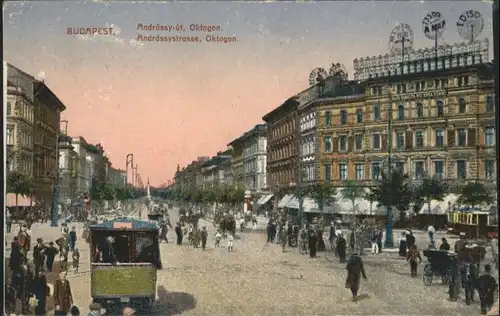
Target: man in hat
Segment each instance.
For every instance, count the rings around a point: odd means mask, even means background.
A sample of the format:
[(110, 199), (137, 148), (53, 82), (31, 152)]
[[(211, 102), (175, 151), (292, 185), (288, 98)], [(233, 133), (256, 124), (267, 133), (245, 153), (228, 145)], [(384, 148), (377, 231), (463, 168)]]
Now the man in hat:
[(479, 277), (477, 282), (478, 284), (478, 290), (480, 298), (481, 314), (486, 314), (492, 307), (494, 303), (494, 294), (498, 287), (497, 283), (495, 279), (491, 274), (492, 272), (492, 267), (488, 263), (485, 267), (485, 274)]
[(66, 272), (61, 272), (59, 279), (57, 279), (54, 285), (54, 296), (53, 294), (55, 309), (63, 311), (68, 314), (73, 303), (72, 293), (70, 283), (66, 278), (67, 275)]
[(100, 304), (96, 303), (93, 303), (89, 305), (89, 308), (90, 312), (86, 315), (89, 316), (100, 316), (101, 314), (101, 308)]
[(346, 259), (346, 254), (347, 242), (342, 232), (339, 232), (338, 236), (337, 234), (337, 243), (336, 247), (337, 251), (340, 261), (340, 263), (345, 263)]
[(361, 276), (366, 280), (367, 278), (362, 259), (357, 252), (353, 252), (347, 263), (346, 269), (348, 273), (345, 285), (345, 287), (350, 289), (352, 294), (352, 299), (354, 302), (357, 300), (360, 283)]
[(201, 242), (202, 250), (205, 250), (207, 242), (208, 235), (206, 226), (203, 226), (201, 233)]
[(37, 243), (34, 247), (33, 252), (33, 262), (35, 266), (35, 275), (38, 275), (41, 270), (43, 270), (44, 261), (44, 255), (45, 247), (43, 244), (43, 239), (41, 238), (37, 238)]

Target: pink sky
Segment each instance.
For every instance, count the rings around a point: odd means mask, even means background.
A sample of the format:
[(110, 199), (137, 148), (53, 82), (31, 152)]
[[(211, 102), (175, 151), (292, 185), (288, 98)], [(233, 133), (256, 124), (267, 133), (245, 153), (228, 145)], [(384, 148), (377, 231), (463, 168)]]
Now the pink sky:
[[(4, 59), (34, 76), (43, 72), (47, 84), (67, 106), (62, 118), (69, 121), (68, 131), (71, 136), (82, 136), (89, 142), (102, 144), (115, 167), (125, 169), (125, 155), (133, 153), (144, 183), (149, 177), (152, 184), (163, 184), (172, 178), (178, 164), (184, 166), (197, 157), (214, 155), (230, 142), (260, 122), (262, 117), (291, 96), (307, 88), (309, 73), (316, 67), (328, 67), (333, 62), (341, 62), (352, 73), (352, 59), (386, 53), (389, 33), (398, 22), (407, 22), (415, 31), (415, 47), (428, 47), (433, 44), (421, 34), (420, 23), (426, 12), (438, 10), (452, 20), (465, 10), (476, 8), (485, 16), (485, 29), (481, 37), (491, 37), (491, 6), (477, 1), (447, 2), (319, 2), (307, 4), (264, 3), (246, 4), (235, 2), (202, 3), (136, 4), (81, 4), (54, 1), (50, 2), (7, 3), (4, 10)], [(141, 46), (136, 43), (138, 23), (184, 24), (199, 23), (222, 26), (223, 30), (218, 36), (237, 36), (240, 42), (231, 44), (172, 44), (146, 43)], [(115, 38), (80, 38), (66, 35), (67, 27), (111, 27), (118, 31)], [(446, 42), (460, 41), (451, 21), (446, 36)]]

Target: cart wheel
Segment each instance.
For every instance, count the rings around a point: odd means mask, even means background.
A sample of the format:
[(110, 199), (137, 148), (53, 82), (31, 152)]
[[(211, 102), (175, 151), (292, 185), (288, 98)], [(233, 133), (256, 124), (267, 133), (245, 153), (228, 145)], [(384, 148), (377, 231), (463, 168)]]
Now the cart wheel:
[(428, 264), (426, 264), (424, 268), (423, 276), (423, 281), (424, 285), (429, 286), (432, 282), (433, 278), (433, 274), (431, 266)]

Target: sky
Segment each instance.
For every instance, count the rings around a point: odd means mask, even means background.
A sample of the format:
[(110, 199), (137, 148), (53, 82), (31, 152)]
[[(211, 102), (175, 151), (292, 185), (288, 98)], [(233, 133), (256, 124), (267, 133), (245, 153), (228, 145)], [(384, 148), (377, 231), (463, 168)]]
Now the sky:
[[(391, 30), (399, 23), (408, 23), (414, 30), (414, 48), (432, 47), (433, 43), (422, 32), (421, 21), (428, 12), (438, 11), (446, 18), (447, 27), (440, 42), (451, 43), (463, 41), (457, 33), (456, 21), (464, 11), (474, 9), (484, 16), (484, 29), (479, 38), (489, 37), (492, 57), (492, 6), (486, 1), (345, 1), (294, 3), (191, 2), (151, 3), (109, 3), (97, 0), (90, 2), (53, 1), (47, 2), (9, 2), (4, 5), (4, 60), (36, 77), (42, 78), (67, 107), (61, 118), (69, 121), (68, 132), (71, 136), (83, 136), (89, 143), (102, 143), (114, 167), (125, 168), (125, 155), (133, 153), (143, 181), (149, 178), (152, 185), (162, 184), (173, 178), (177, 165), (184, 166), (200, 156), (211, 156), (226, 148), (227, 144), (262, 121), (262, 117), (290, 97), (308, 88), (309, 73), (316, 67), (328, 68), (333, 62), (343, 64), (351, 75), (353, 59), (388, 53), (388, 40)], [(199, 36), (202, 42), (137, 42), (137, 35), (184, 36)], [(114, 35), (67, 35), (67, 28), (110, 28)], [(184, 25), (185, 31), (137, 31), (138, 24)], [(189, 32), (190, 24), (221, 26), (218, 32)], [(206, 42), (206, 35), (236, 37), (238, 41), (232, 43)]]

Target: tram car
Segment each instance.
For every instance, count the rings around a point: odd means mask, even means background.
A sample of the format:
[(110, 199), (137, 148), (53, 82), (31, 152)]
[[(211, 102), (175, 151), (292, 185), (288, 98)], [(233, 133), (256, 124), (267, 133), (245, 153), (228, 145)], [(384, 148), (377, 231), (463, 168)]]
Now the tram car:
[(484, 211), (468, 208), (461, 208), (448, 214), (448, 233), (458, 235), (461, 233), (465, 233), (468, 238), (475, 238), (479, 239), (490, 238), (497, 238), (498, 234), (498, 224), (496, 215), (488, 211)]
[(151, 313), (156, 294), (157, 270), (162, 269), (158, 237), (159, 229), (155, 222), (122, 217), (89, 226), (89, 236), (91, 259), (90, 267), (91, 273), (90, 283), (91, 287), (91, 295), (93, 302), (98, 303), (105, 309), (107, 314), (118, 315), (125, 306), (133, 307), (139, 314), (147, 315)]

